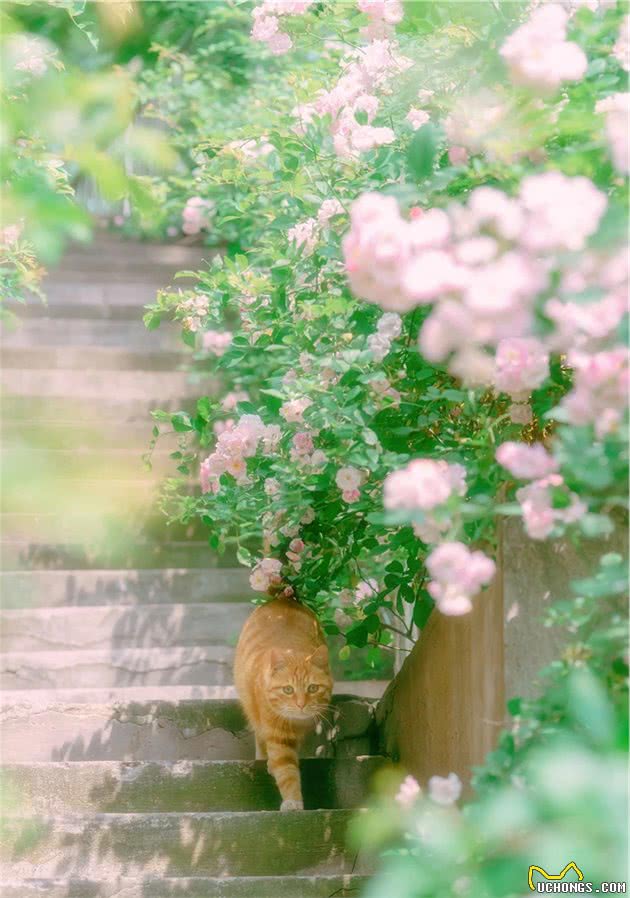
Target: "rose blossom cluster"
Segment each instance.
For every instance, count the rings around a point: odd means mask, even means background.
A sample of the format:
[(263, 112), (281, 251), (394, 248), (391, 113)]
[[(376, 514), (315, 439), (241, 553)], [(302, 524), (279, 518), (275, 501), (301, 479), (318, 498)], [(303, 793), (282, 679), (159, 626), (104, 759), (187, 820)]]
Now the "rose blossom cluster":
[(513, 403), (509, 410), (511, 418), (514, 423), (528, 424), (531, 419), (531, 410), (527, 401), (531, 391), (542, 385), (549, 375), (549, 353), (538, 338), (509, 338), (502, 340), (497, 344), (493, 376), (492, 380), (496, 390), (510, 395)]
[(306, 397), (302, 397), (286, 401), (279, 409), (280, 415), (289, 423), (302, 423), (304, 413), (312, 404), (312, 400)]
[(597, 113), (605, 114), (605, 124), (607, 137), (614, 166), (619, 171), (626, 174), (630, 171), (630, 92), (613, 94), (597, 102), (595, 109)]
[(480, 551), (472, 551), (461, 542), (444, 542), (435, 548), (427, 558), (426, 563), (427, 570), (431, 578), (427, 590), (435, 601), (438, 610), (447, 615), (461, 615), (472, 611), (472, 598), (493, 578), (496, 568), (495, 563)]
[[(395, 198), (373, 193), (362, 194), (350, 209), (351, 227), (342, 244), (350, 288), (358, 296), (385, 309), (404, 313), (421, 304), (436, 304), (423, 326), (419, 338), (421, 353), (431, 362), (448, 361), (450, 372), (471, 385), (490, 385), (497, 377), (501, 388), (509, 385), (511, 395), (528, 394), (546, 372), (546, 349), (535, 342), (533, 306), (537, 295), (549, 284), (549, 271), (556, 263), (556, 254), (583, 249), (588, 238), (596, 231), (606, 207), (606, 197), (587, 179), (552, 171), (524, 178), (518, 195), (513, 198), (492, 187), (481, 187), (472, 191), (467, 205), (453, 205), (446, 210), (430, 209), (407, 220), (402, 217)], [(530, 341), (504, 344), (497, 364), (487, 350), (506, 340)]]
[(0, 228), (0, 246), (5, 247), (13, 246), (18, 243), (22, 233), (22, 224), (11, 224)]
[(322, 202), (316, 217), (311, 217), (296, 223), (288, 232), (288, 240), (293, 243), (297, 249), (301, 249), (304, 255), (309, 255), (314, 251), (322, 229), (329, 227), (329, 223), (332, 218), (345, 212), (344, 208), (340, 201), (335, 198), (331, 198)]
[(357, 468), (350, 466), (346, 466), (338, 469), (335, 480), (336, 484), (342, 492), (342, 498), (346, 503), (351, 504), (357, 502), (360, 498), (360, 487), (364, 479), (362, 472)]
[(46, 73), (49, 60), (53, 54), (52, 47), (48, 42), (39, 37), (26, 34), (17, 34), (10, 37), (7, 46), (7, 55), (13, 62), (14, 69), (36, 77), (41, 77)]
[(578, 81), (584, 76), (588, 63), (587, 57), (577, 44), (566, 39), (569, 14), (560, 6), (552, 2), (536, 8), (529, 20), (509, 36), (499, 52), (507, 64), (512, 81), (516, 84), (532, 88), (543, 93), (553, 93), (564, 81)]
[(407, 809), (413, 806), (422, 793), (421, 787), (413, 776), (409, 775), (403, 780), (395, 797), (396, 802), (402, 807)]
[(428, 122), (430, 118), (429, 113), (422, 109), (412, 106), (405, 117), (405, 120), (411, 125), (414, 130), (416, 130)]
[(395, 313), (385, 313), (379, 320), (376, 333), (372, 334), (368, 337), (367, 344), (369, 350), (376, 361), (382, 361), (388, 354), (391, 348), (392, 341), (401, 335), (402, 321), (399, 315)]
[(209, 298), (201, 293), (186, 299), (182, 299), (178, 302), (176, 307), (177, 313), (184, 316), (182, 323), (185, 328), (195, 334), (203, 325), (203, 321), (209, 314)]
[(558, 465), (557, 461), (550, 455), (542, 444), (536, 443), (531, 445), (519, 442), (509, 441), (502, 444), (496, 451), (496, 460), (516, 478), (533, 480), (539, 478), (543, 478), (557, 471)]
[(464, 496), (466, 492), (466, 472), (464, 467), (458, 463), (450, 464), (442, 460), (415, 459), (405, 467), (387, 475), (384, 484), (384, 506), (389, 510), (403, 510), (423, 513), (423, 521), (412, 524), (415, 534), (426, 543), (437, 543), (451, 524), (450, 515), (442, 507), (453, 496)]
[(253, 14), (254, 22), (250, 36), (257, 41), (266, 43), (269, 50), (273, 55), (281, 55), (287, 52), (293, 45), (291, 38), (287, 33), (281, 30), (279, 16), (294, 16), (304, 14), (315, 0), (263, 0), (262, 4), (254, 9)]
[(289, 241), (295, 244), (295, 248), (303, 250), (303, 255), (309, 255), (314, 251), (319, 235), (319, 225), (316, 218), (309, 218), (297, 223), (289, 230), (287, 235)]
[(357, 0), (357, 8), (368, 16), (369, 22), (367, 28), (363, 29), (362, 34), (369, 39), (389, 37), (395, 25), (402, 20), (404, 13), (401, 0)]
[(253, 590), (263, 592), (267, 592), (271, 586), (279, 586), (282, 582), (282, 578), (281, 574), (282, 564), (280, 560), (270, 557), (266, 557), (259, 560), (248, 579)]
[(210, 329), (203, 333), (202, 338), (202, 346), (204, 350), (218, 357), (222, 356), (230, 347), (232, 340), (232, 333), (228, 331), (224, 332)]
[(290, 456), (291, 460), (303, 466), (307, 465), (318, 468), (326, 464), (327, 460), (326, 454), (321, 450), (315, 450), (312, 436), (309, 432), (303, 431), (294, 435), (290, 452)]
[[(569, 524), (578, 520), (587, 510), (586, 505), (573, 493), (566, 490), (562, 476), (557, 473), (558, 463), (541, 444), (530, 445), (514, 442), (506, 442), (497, 449), (496, 460), (511, 473), (515, 478), (532, 481), (517, 491), (516, 496), (520, 505), (526, 531), (532, 539), (543, 540), (547, 538), (558, 524)], [(558, 508), (553, 507), (554, 492), (561, 492), (564, 507)]]
[(247, 483), (247, 458), (254, 457), (261, 443), (265, 454), (269, 454), (276, 449), (281, 436), (281, 431), (279, 425), (265, 425), (258, 415), (247, 414), (242, 416), (236, 425), (219, 435), (213, 452), (202, 463), (200, 469), (201, 488), (203, 493), (218, 493), (220, 484), (219, 480), (222, 474), (228, 473), (234, 477), (239, 484)]
[(433, 776), (429, 779), (428, 784), (429, 798), (436, 803), (445, 806), (449, 806), (455, 803), (461, 797), (462, 789), (462, 783), (459, 777), (452, 771), (447, 777)]
[[(398, 74), (410, 66), (413, 62), (400, 54), (396, 43), (387, 39), (376, 39), (366, 46), (350, 51), (341, 62), (343, 72), (336, 85), (330, 91), (321, 91), (315, 102), (299, 105), (294, 111), (298, 122), (296, 129), (303, 132), (314, 116), (330, 116), (334, 148), (338, 156), (345, 158), (356, 158), (363, 152), (393, 142), (396, 136), (390, 127), (374, 127), (373, 122), (380, 106), (376, 92), (383, 89)], [(358, 121), (358, 115), (362, 115), (363, 122)]]
[(465, 481), (466, 472), (461, 464), (450, 464), (442, 460), (438, 461), (430, 459), (414, 459), (406, 466), (387, 475), (384, 484), (384, 505), (388, 510), (429, 511), (444, 503), (453, 495), (465, 495)]
[(215, 208), (214, 203), (197, 196), (188, 199), (182, 212), (182, 230), (185, 235), (195, 235), (210, 227)]
[(252, 163), (262, 159), (274, 151), (275, 147), (267, 140), (266, 136), (262, 135), (259, 140), (253, 139), (241, 139), (232, 141), (228, 143), (223, 147), (222, 152), (230, 152), (236, 156), (245, 163)]
[(574, 380), (572, 389), (562, 400), (561, 407), (570, 423), (577, 426), (592, 424), (598, 437), (602, 437), (620, 427), (624, 410), (628, 408), (629, 372), (627, 347), (618, 346), (611, 349), (593, 353), (574, 351), (569, 353), (568, 360), (574, 371)]

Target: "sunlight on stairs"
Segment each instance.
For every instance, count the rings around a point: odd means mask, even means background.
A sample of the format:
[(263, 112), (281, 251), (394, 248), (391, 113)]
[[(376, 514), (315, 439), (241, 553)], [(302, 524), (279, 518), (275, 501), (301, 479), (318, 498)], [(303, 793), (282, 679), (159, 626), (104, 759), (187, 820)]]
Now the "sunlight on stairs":
[(185, 408), (199, 388), (188, 385), (175, 335), (167, 329), (148, 335), (141, 322), (142, 308), (179, 268), (194, 269), (202, 263), (200, 249), (123, 244), (103, 234), (92, 247), (71, 250), (48, 284), (49, 306), (27, 305), (17, 330), (3, 336), (2, 539), (1, 688), (3, 836), (0, 854), (3, 898), (312, 898), (357, 895), (372, 865), (346, 846), (346, 826), (381, 761), (375, 755), (373, 700), (382, 693), (382, 682), (338, 682), (331, 712), (331, 724), (309, 737), (302, 766), (306, 811), (280, 813), (278, 793), (262, 762), (254, 762), (254, 743), (233, 692), (231, 666), (237, 635), (250, 609), (247, 572), (214, 558), (201, 532), (166, 527), (153, 507), (160, 476), (168, 469), (173, 443), (164, 443), (150, 473), (142, 465), (152, 424), (147, 410), (157, 407)]

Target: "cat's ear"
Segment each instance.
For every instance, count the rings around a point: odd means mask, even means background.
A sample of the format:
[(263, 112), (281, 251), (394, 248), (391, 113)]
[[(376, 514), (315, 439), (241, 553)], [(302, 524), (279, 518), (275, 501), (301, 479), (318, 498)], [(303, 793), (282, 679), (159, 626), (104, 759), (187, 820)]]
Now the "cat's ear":
[(327, 645), (321, 645), (313, 654), (310, 658), (312, 664), (324, 670), (328, 669), (329, 659), (329, 655)]
[(285, 653), (276, 648), (271, 648), (268, 656), (270, 668), (274, 672), (286, 667), (287, 659)]

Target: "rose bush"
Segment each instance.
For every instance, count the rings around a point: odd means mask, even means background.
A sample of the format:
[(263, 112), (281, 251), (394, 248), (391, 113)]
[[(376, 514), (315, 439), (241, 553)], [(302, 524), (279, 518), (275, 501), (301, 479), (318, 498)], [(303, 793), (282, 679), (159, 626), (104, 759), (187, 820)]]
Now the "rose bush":
[(161, 179), (177, 162), (177, 154), (163, 135), (136, 120), (137, 94), (131, 67), (124, 66), (126, 41), (132, 42), (138, 26), (133, 5), (87, 4), (81, 0), (58, 0), (47, 4), (24, 2), (3, 4), (0, 12), (1, 130), (0, 220), (0, 312), (7, 318), (5, 303), (23, 302), (27, 294), (39, 294), (45, 265), (57, 263), (69, 241), (88, 241), (94, 223), (77, 194), (77, 187), (87, 179), (103, 199), (114, 205), (125, 201), (133, 205), (135, 220), (140, 224), (154, 217), (159, 207), (153, 179), (134, 173), (133, 166), (150, 168)]
[[(214, 550), (233, 546), (240, 561), (252, 567), (252, 586), (264, 593), (270, 584), (268, 572), (321, 613), (331, 634), (342, 630), (349, 646), (389, 646), (395, 632), (411, 638), (435, 605), (444, 614), (466, 614), (479, 591), (492, 579), (495, 523), (504, 514), (521, 514), (530, 538), (591, 537), (611, 532), (625, 492), (627, 355), (623, 346), (627, 268), (623, 245), (627, 183), (620, 137), (605, 117), (624, 109), (625, 61), (619, 51), (624, 16), (609, 4), (591, 8), (542, 7), (527, 13), (515, 5), (498, 13), (491, 4), (407, 6), (396, 3), (287, 4), (265, 0), (251, 19), (256, 50), (270, 49), (264, 85), (249, 85), (219, 147), (215, 132), (197, 135), (198, 166), (181, 211), (203, 201), (213, 214), (208, 240), (229, 244), (199, 276), (195, 292), (164, 293), (146, 315), (150, 328), (169, 316), (181, 322), (201, 379), (213, 375), (213, 384), (192, 412), (155, 413), (184, 435), (178, 465), (183, 476), (201, 470), (201, 492), (170, 484), (164, 505), (173, 517), (205, 521)], [(180, 63), (191, 76), (200, 61), (193, 48)]]

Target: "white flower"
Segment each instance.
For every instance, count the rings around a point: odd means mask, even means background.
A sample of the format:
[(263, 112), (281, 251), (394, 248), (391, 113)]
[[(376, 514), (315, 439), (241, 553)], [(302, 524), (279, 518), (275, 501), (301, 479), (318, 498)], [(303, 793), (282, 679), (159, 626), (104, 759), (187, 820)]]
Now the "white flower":
[(335, 480), (338, 487), (345, 492), (355, 490), (360, 486), (361, 480), (361, 474), (359, 470), (353, 467), (348, 466), (340, 468), (337, 472)]
[(451, 805), (457, 801), (461, 795), (462, 789), (462, 784), (457, 774), (452, 772), (446, 777), (435, 776), (431, 777), (428, 783), (429, 795), (432, 801), (445, 806)]

